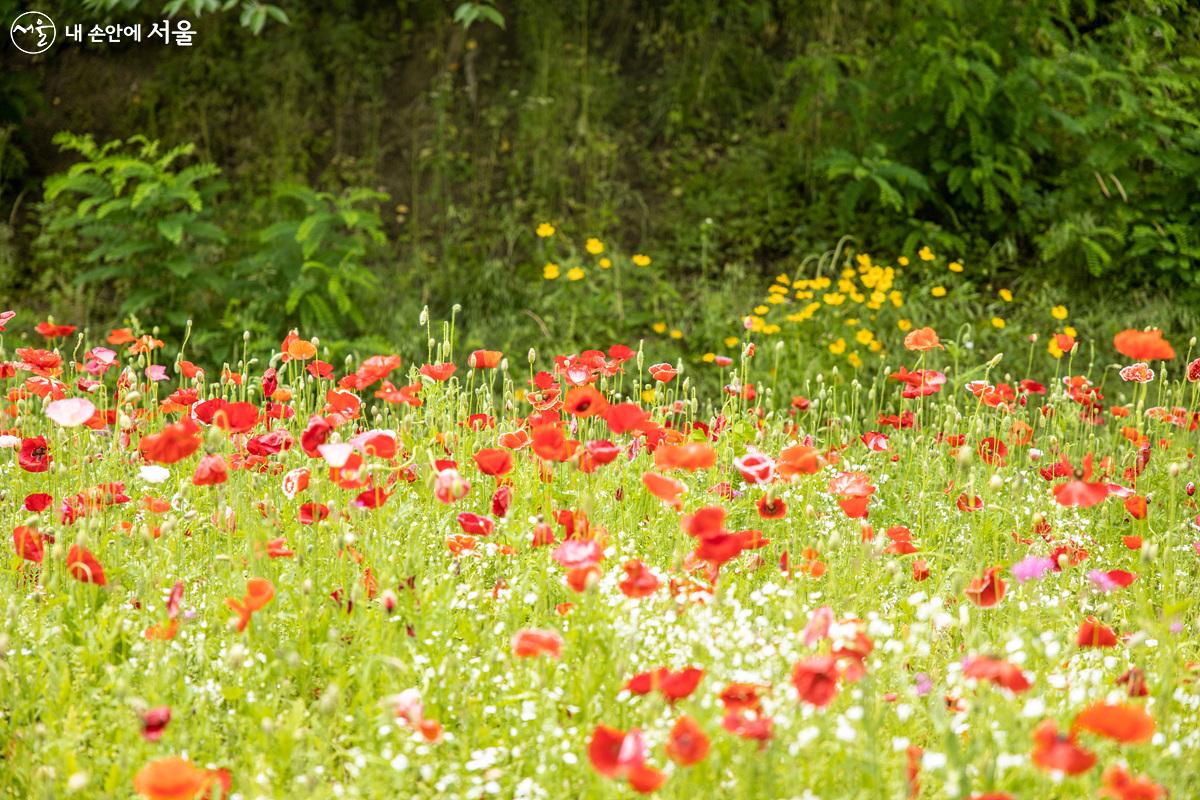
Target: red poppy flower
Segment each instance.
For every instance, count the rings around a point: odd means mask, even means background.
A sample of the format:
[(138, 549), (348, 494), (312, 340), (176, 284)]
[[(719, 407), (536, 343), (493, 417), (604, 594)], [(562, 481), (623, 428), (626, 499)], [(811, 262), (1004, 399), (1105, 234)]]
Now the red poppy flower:
[(984, 571), (983, 576), (972, 580), (963, 592), (971, 602), (981, 607), (991, 607), (996, 605), (1005, 594), (1006, 586), (1005, 581), (999, 577), (1001, 567), (991, 567)]
[(487, 517), (468, 512), (463, 512), (458, 515), (457, 520), (463, 531), (466, 533), (479, 536), (489, 536), (494, 530), (494, 522)]
[(692, 717), (685, 715), (677, 720), (670, 731), (668, 740), (665, 746), (666, 753), (670, 759), (681, 766), (689, 766), (703, 761), (708, 754), (710, 747), (709, 739), (700, 726)]
[(802, 700), (818, 707), (823, 707), (831, 703), (838, 691), (838, 673), (836, 659), (830, 656), (812, 656), (796, 663), (793, 670), (792, 680)]
[(1045, 770), (1062, 772), (1071, 775), (1077, 775), (1090, 770), (1096, 762), (1096, 755), (1079, 747), (1074, 734), (1061, 735), (1052, 720), (1044, 720), (1033, 732), (1034, 746), (1032, 760), (1037, 766)]
[[(596, 772), (603, 776), (611, 778), (629, 778), (632, 784), (635, 775), (643, 787), (648, 786), (656, 780), (653, 775), (641, 774), (646, 770), (656, 771), (646, 766), (647, 746), (640, 732), (635, 729), (628, 733), (603, 725), (597, 725), (589, 743), (588, 751), (589, 759)], [(653, 790), (635, 787), (640, 791)], [(663, 781), (658, 780), (657, 786)]]
[(532, 446), (535, 453), (541, 458), (547, 461), (558, 462), (567, 460), (571, 456), (572, 446), (568, 441), (561, 425), (553, 423), (536, 426), (532, 432)]
[(983, 503), (982, 498), (977, 495), (973, 496), (963, 492), (956, 499), (956, 508), (962, 512), (971, 513), (983, 510)]
[(254, 404), (246, 402), (235, 402), (231, 403), (224, 403), (213, 410), (212, 419), (212, 424), (221, 429), (230, 433), (240, 433), (248, 431), (256, 425), (259, 417), (259, 410)]
[(14, 527), (13, 538), (15, 551), (22, 559), (38, 563), (42, 563), (44, 554), (45, 537), (35, 529), (22, 525)]
[(963, 671), (964, 676), (980, 680), (987, 680), (995, 684), (1015, 693), (1020, 693), (1030, 688), (1032, 684), (1021, 669), (1015, 665), (1003, 660), (985, 656), (978, 656), (968, 660)]
[(44, 472), (48, 470), (52, 460), (49, 451), (48, 444), (44, 436), (39, 436), (22, 439), (21, 448), (18, 454), (18, 465), (27, 472), (36, 473)]
[(646, 597), (655, 593), (661, 584), (660, 580), (655, 575), (644, 563), (637, 559), (633, 559), (624, 564), (623, 568), (627, 577), (619, 582), (619, 588), (627, 597), (634, 598)]
[(757, 504), (758, 513), (762, 519), (781, 519), (785, 517), (787, 512), (787, 506), (783, 499), (779, 498), (772, 498), (767, 495), (763, 495), (759, 500)]
[(1139, 706), (1103, 703), (1097, 703), (1081, 711), (1074, 720), (1072, 730), (1082, 729), (1124, 743), (1136, 743), (1150, 740), (1155, 730), (1154, 721), (1144, 709)]
[(150, 709), (141, 715), (142, 727), (142, 736), (146, 741), (155, 742), (161, 738), (171, 718), (171, 710), (169, 706), (163, 706)]
[(300, 523), (306, 525), (311, 525), (322, 521), (328, 517), (329, 513), (329, 508), (325, 504), (311, 503), (304, 503), (299, 506), (297, 518)]
[(980, 441), (977, 451), (983, 461), (990, 466), (1001, 467), (1005, 466), (1005, 457), (1008, 452), (1008, 447), (1004, 442), (994, 437), (986, 437)]
[(35, 326), (35, 330), (44, 337), (50, 339), (62, 338), (71, 334), (76, 331), (76, 326), (64, 324), (56, 324), (48, 321), (44, 321)]
[(648, 371), (653, 379), (662, 383), (668, 383), (678, 375), (678, 371), (671, 365), (667, 363), (657, 363), (650, 366)]
[(728, 732), (740, 737), (757, 741), (764, 747), (773, 735), (773, 722), (771, 718), (760, 713), (749, 714), (742, 710), (728, 709), (722, 720), (722, 727)]
[(292, 557), (296, 554), (289, 547), (285, 537), (279, 537), (266, 542), (265, 553), (271, 558)]
[(513, 636), (511, 646), (512, 653), (515, 657), (528, 658), (526, 657), (548, 656), (552, 658), (560, 658), (563, 640), (556, 630), (522, 629)]
[(91, 583), (101, 586), (107, 585), (106, 576), (101, 565), (92, 553), (81, 545), (73, 545), (69, 550), (66, 563), (69, 572), (76, 580), (86, 583)]
[(222, 456), (214, 453), (204, 456), (198, 464), (192, 478), (192, 483), (197, 486), (210, 485), (216, 485), (225, 482), (228, 478), (226, 462)]
[(1148, 508), (1146, 497), (1139, 495), (1132, 495), (1124, 499), (1124, 505), (1127, 511), (1133, 519), (1138, 520), (1145, 519)]
[(510, 472), (513, 464), (511, 453), (505, 450), (492, 448), (483, 448), (474, 455), (475, 462), (480, 471), (489, 476), (501, 476)]
[(747, 482), (753, 485), (760, 485), (770, 482), (775, 477), (775, 462), (765, 454), (753, 450), (743, 456), (734, 460), (733, 464)]
[(1101, 796), (1118, 800), (1159, 800), (1168, 796), (1167, 790), (1148, 777), (1131, 775), (1126, 768), (1118, 764), (1111, 764), (1103, 774), (1103, 787), (1101, 791)]
[(641, 428), (647, 421), (646, 413), (641, 407), (633, 403), (609, 404), (604, 410), (602, 414), (611, 432), (617, 434)]
[(442, 382), (446, 381), (455, 373), (457, 368), (455, 364), (451, 362), (445, 362), (434, 364), (425, 364), (419, 368), (419, 373), (423, 376), (437, 382)]
[(1112, 629), (1097, 621), (1095, 617), (1088, 615), (1081, 624), (1077, 636), (1077, 646), (1081, 648), (1094, 647), (1108, 647), (1115, 646), (1118, 641), (1116, 634)]

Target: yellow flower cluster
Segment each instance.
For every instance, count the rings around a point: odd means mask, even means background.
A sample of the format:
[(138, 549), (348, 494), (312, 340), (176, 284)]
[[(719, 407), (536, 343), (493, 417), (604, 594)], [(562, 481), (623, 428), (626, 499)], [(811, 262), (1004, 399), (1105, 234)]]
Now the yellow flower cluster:
[[(548, 262), (543, 268), (543, 280), (556, 280), (564, 275), (568, 281), (580, 281), (586, 279), (587, 273), (583, 266), (573, 266), (564, 272), (555, 262)], [(599, 238), (589, 237), (584, 244), (584, 250), (592, 256), (598, 256), (594, 264), (601, 270), (609, 270), (615, 265), (611, 257), (605, 255), (605, 245)], [(550, 222), (541, 222), (535, 229), (536, 236), (542, 240), (548, 240), (555, 236), (558, 230)], [(634, 267), (643, 268), (650, 266), (652, 262), (651, 257), (643, 253), (636, 253), (629, 258)]]

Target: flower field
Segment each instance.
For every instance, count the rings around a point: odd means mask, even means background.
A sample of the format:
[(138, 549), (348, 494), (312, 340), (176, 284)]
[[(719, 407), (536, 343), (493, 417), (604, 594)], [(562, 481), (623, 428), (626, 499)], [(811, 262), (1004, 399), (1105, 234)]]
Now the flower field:
[[(0, 424), (3, 526), (13, 545), (3, 561), (4, 624), (0, 632), (0, 797), (192, 797), (669, 798), (1109, 798), (1127, 800), (1200, 797), (1200, 656), (1196, 630), (1200, 548), (1195, 492), (1200, 358), (1158, 331), (1129, 330), (1088, 344), (1101, 358), (1081, 367), (1072, 335), (1053, 359), (972, 353), (953, 366), (935, 329), (910, 325), (889, 367), (827, 372), (794, 386), (772, 377), (757, 321), (726, 355), (695, 366), (657, 362), (652, 345), (606, 342), (579, 353), (460, 351), (451, 325), (414, 329), (423, 360), (383, 353), (330, 365), (314, 330), (210, 372), (189, 361), (187, 346), (134, 327), (97, 334), (50, 322), (0, 316), (4, 420)], [(694, 369), (709, 369), (721, 391), (699, 391)]]

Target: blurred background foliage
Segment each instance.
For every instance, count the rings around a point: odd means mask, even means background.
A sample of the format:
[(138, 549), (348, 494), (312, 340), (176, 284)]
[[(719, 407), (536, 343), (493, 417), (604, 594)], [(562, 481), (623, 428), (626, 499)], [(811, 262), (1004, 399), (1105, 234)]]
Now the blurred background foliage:
[[(965, 265), (972, 301), (942, 306), (946, 326), (985, 323), (988, 310), (975, 301), (1001, 285), (1053, 302), (1069, 299), (1074, 318), (1105, 326), (1119, 302), (1126, 323), (1189, 324), (1200, 297), (1200, 9), (1188, 0), (507, 0), (486, 2), (175, 0), (58, 0), (36, 4), (59, 23), (59, 43), (35, 58), (7, 47), (0, 63), (0, 287), (6, 303), (100, 329), (133, 314), (175, 335), (195, 319), (194, 343), (213, 360), (230, 358), (249, 336), (276, 343), (291, 326), (319, 335), (336, 356), (364, 348), (402, 350), (423, 305), (439, 318), (459, 304), (463, 346), (570, 348), (661, 336), (663, 349), (693, 358), (739, 333), (739, 319), (780, 272), (799, 278), (846, 234), (854, 237), (842, 253), (912, 254), (925, 244)], [(167, 16), (190, 18), (198, 31), (191, 48), (148, 42), (80, 44), (63, 40), (64, 24), (149, 23)], [(0, 0), (5, 21), (26, 9), (22, 2)], [(542, 221), (556, 226), (553, 238), (534, 233)]]

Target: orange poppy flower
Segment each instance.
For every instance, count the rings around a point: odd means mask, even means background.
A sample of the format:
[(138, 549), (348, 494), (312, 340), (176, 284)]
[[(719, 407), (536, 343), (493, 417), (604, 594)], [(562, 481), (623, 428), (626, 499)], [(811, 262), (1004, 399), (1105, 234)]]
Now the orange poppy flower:
[(572, 388), (566, 395), (563, 405), (563, 410), (573, 416), (580, 418), (588, 418), (601, 414), (608, 405), (607, 399), (596, 389), (589, 385)]
[(148, 800), (193, 800), (200, 795), (211, 796), (213, 788), (218, 788), (217, 797), (224, 797), (230, 790), (231, 778), (227, 770), (212, 770), (199, 768), (182, 758), (172, 756), (151, 761), (139, 771), (134, 779), (134, 790)]
[(282, 361), (298, 360), (303, 361), (315, 357), (317, 353), (317, 347), (310, 342), (299, 338), (298, 331), (292, 329), (285, 338), (281, 346)]
[(654, 455), (656, 467), (661, 470), (667, 470), (675, 468), (693, 471), (714, 467), (716, 460), (716, 453), (710, 445), (698, 442), (679, 445), (660, 445), (655, 451)]
[(915, 351), (922, 352), (934, 349), (944, 349), (936, 332), (930, 327), (923, 327), (910, 332), (905, 336), (904, 343), (905, 348), (911, 351)]
[(1113, 342), (1115, 349), (1120, 353), (1136, 361), (1171, 360), (1176, 356), (1173, 348), (1162, 336), (1161, 330), (1155, 329), (1144, 331), (1127, 329), (1115, 334)]
[(502, 351), (482, 350), (475, 350), (468, 358), (468, 366), (474, 369), (493, 369), (498, 367), (503, 357)]
[(1132, 743), (1148, 741), (1153, 735), (1155, 728), (1154, 721), (1146, 711), (1139, 706), (1103, 703), (1097, 703), (1081, 711), (1074, 721), (1073, 730), (1082, 729), (1124, 743)]
[(262, 578), (251, 578), (246, 585), (246, 592), (242, 601), (231, 598), (226, 599), (226, 606), (238, 614), (237, 630), (241, 632), (245, 630), (253, 613), (263, 608), (273, 599), (275, 591), (273, 585), (269, 580)]

